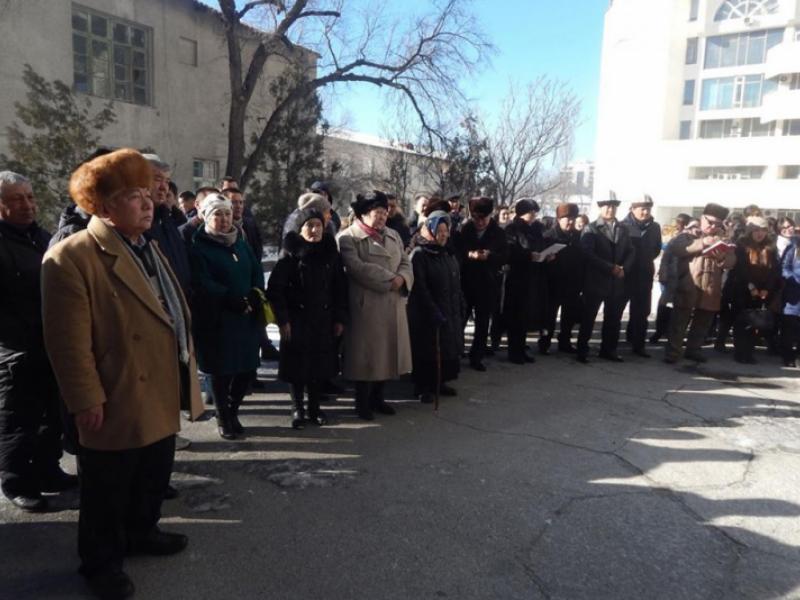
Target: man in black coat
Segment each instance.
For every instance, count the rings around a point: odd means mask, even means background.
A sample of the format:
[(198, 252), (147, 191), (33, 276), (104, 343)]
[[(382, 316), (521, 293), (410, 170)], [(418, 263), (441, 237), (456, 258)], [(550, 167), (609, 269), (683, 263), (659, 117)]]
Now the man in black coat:
[(469, 355), (471, 367), (478, 371), (486, 371), (483, 359), (487, 353), (487, 342), (490, 320), (499, 298), (500, 270), (505, 263), (508, 255), (505, 233), (491, 217), (494, 204), (492, 198), (480, 197), (469, 200), (470, 219), (463, 224), (455, 242), (458, 258), (461, 265), (461, 282), (466, 305), (466, 318), (474, 311), (475, 332)]
[(539, 204), (533, 199), (519, 199), (514, 206), (515, 214), (514, 220), (506, 227), (505, 232), (508, 245), (508, 260), (510, 269), (507, 275), (503, 306), (504, 319), (507, 329), (509, 362), (520, 364), (536, 362), (534, 358), (526, 353), (525, 348), (528, 331), (541, 329), (544, 319), (544, 304), (546, 300), (546, 284), (539, 255), (544, 248), (543, 229), (540, 223), (536, 221), (536, 214), (539, 210)]
[(151, 227), (145, 234), (147, 238), (158, 242), (159, 248), (166, 257), (186, 297), (190, 297), (190, 282), (191, 276), (187, 249), (172, 215), (172, 211), (167, 201), (170, 167), (155, 154), (143, 154), (153, 168), (153, 186), (151, 190), (151, 198), (154, 205), (153, 221)]
[(582, 310), (582, 300), (581, 296), (585, 266), (583, 251), (580, 246), (580, 233), (575, 228), (575, 222), (580, 210), (576, 204), (562, 204), (556, 207), (556, 221), (553, 227), (544, 233), (546, 248), (558, 243), (566, 246), (555, 255), (554, 260), (546, 265), (548, 298), (544, 333), (539, 341), (540, 353), (547, 355), (556, 324), (557, 312), (561, 310), (558, 344), (558, 352), (575, 353), (575, 348), (571, 342), (573, 328), (580, 323)]
[(661, 229), (659, 224), (655, 222), (651, 214), (653, 203), (652, 197), (645, 195), (631, 204), (630, 212), (622, 222), (628, 233), (635, 252), (635, 258), (632, 268), (625, 273), (626, 298), (629, 305), (629, 320), (626, 332), (627, 341), (631, 344), (633, 353), (645, 358), (650, 357), (645, 348), (648, 325), (648, 318), (651, 311), (651, 299), (655, 270), (654, 261), (661, 254), (662, 242)]
[(625, 289), (624, 282), (625, 274), (633, 268), (635, 253), (629, 237), (628, 230), (617, 221), (616, 212), (620, 202), (612, 192), (610, 199), (598, 201), (600, 216), (595, 222), (588, 225), (582, 231), (581, 244), (586, 260), (586, 268), (583, 292), (583, 310), (577, 345), (577, 359), (583, 363), (588, 362), (589, 343), (600, 305), (604, 304), (604, 313), (601, 342), (599, 357), (616, 362), (623, 362), (617, 353), (621, 319), (625, 304)]
[(411, 240), (411, 231), (407, 223), (405, 218), (399, 208), (396, 195), (387, 193), (388, 205), (388, 217), (386, 222), (386, 226), (396, 231), (400, 236), (406, 249), (409, 245)]
[(36, 203), (30, 181), (21, 175), (4, 170), (0, 175), (0, 476), (2, 492), (16, 506), (27, 511), (45, 510), (47, 503), (41, 492), (58, 492), (77, 485), (77, 477), (64, 473), (59, 466), (62, 451), (60, 438), (61, 430), (58, 390), (44, 347), (42, 326), (40, 274), (42, 258), (48, 247), (50, 234), (36, 224)]

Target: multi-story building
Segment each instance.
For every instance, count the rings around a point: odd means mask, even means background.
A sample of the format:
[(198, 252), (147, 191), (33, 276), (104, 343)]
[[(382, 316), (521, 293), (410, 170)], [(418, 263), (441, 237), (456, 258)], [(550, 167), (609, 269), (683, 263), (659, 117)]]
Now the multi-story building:
[(574, 193), (591, 195), (594, 187), (594, 176), (595, 166), (593, 161), (580, 159), (582, 160), (575, 160), (567, 164), (561, 171), (561, 179), (563, 183), (569, 186)]
[[(117, 121), (102, 133), (102, 144), (114, 147), (152, 148), (173, 166), (173, 178), (182, 189), (219, 182), (227, 152), (229, 82), (228, 55), (219, 14), (197, 0), (13, 0), (0, 3), (0, 152), (7, 152), (6, 127), (16, 119), (14, 102), (24, 102), (26, 90), (21, 77), (26, 63), (47, 80), (60, 80), (71, 86), (79, 100), (90, 98), (96, 108), (106, 100), (113, 100)], [(254, 115), (267, 114), (275, 102), (269, 92), (270, 81), (284, 70), (286, 63), (270, 60), (253, 96), (247, 130), (264, 125)], [(253, 30), (242, 35), (245, 58), (259, 32)], [(298, 48), (304, 60), (315, 61), (314, 54)]]
[(594, 196), (598, 199), (613, 190), (625, 202), (645, 192), (655, 197), (657, 218), (666, 219), (680, 212), (698, 213), (706, 202), (717, 202), (736, 210), (754, 202), (772, 215), (800, 217), (800, 0), (613, 0), (607, 10), (603, 46)]

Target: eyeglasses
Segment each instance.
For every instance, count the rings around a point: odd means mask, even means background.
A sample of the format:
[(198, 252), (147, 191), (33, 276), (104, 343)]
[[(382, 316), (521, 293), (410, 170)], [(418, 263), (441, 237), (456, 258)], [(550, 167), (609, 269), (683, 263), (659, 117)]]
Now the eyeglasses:
[(709, 218), (708, 216), (704, 215), (703, 216), (703, 217), (708, 224), (709, 225), (715, 227), (719, 227), (723, 226), (724, 222), (722, 220)]

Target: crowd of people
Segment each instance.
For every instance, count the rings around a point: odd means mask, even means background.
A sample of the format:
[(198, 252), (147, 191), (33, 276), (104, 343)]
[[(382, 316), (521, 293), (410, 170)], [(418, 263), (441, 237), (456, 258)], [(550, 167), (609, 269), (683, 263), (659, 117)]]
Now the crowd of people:
[[(35, 193), (24, 174), (0, 171), (0, 476), (3, 494), (22, 511), (45, 511), (49, 494), (80, 486), (79, 552), (82, 574), (99, 598), (124, 598), (133, 593), (133, 584), (123, 570), (124, 557), (132, 553), (173, 554), (186, 548), (187, 537), (158, 528), (162, 501), (174, 494), (169, 485), (182, 411), (194, 420), (207, 411), (201, 398), (201, 374), (213, 404), (220, 437), (234, 441), (246, 433), (238, 411), (255, 384), (260, 358), (278, 359), (278, 379), (287, 383), (292, 400), (291, 427), (324, 426), (330, 421), (320, 406), (340, 375), (354, 384), (355, 414), (363, 420), (396, 413), (385, 397), (385, 383), (411, 372), (415, 396), (425, 404), (453, 394), (463, 359), (474, 371), (485, 372), (507, 336), (507, 360), (522, 366), (556, 350), (587, 364), (598, 311), (604, 307), (598, 358), (619, 363), (622, 314), (628, 306), (626, 339), (634, 356), (651, 359), (649, 347), (666, 337), (664, 361), (706, 361), (701, 348), (710, 339), (724, 353), (732, 329), (734, 359), (751, 364), (760, 340), (789, 367), (797, 366), (800, 331), (800, 265), (796, 225), (789, 219), (768, 219), (754, 205), (733, 216), (721, 204), (707, 204), (696, 219), (681, 213), (668, 228), (670, 240), (652, 216), (653, 200), (648, 194), (634, 199), (626, 216), (618, 220), (619, 201), (613, 194), (597, 203), (599, 217), (593, 222), (574, 204), (558, 204), (553, 218), (541, 217), (537, 200), (522, 197), (511, 206), (497, 206), (492, 198), (418, 194), (411, 218), (405, 219), (396, 196), (376, 189), (358, 195), (345, 219), (337, 214), (329, 186), (317, 181), (299, 199), (283, 228), (280, 256), (265, 284), (262, 235), (234, 178), (182, 194), (170, 179), (170, 167), (156, 155), (124, 149), (98, 152), (77, 168), (68, 185), (72, 201), (52, 236), (37, 224)], [(60, 469), (62, 448), (78, 455), (79, 478)], [(657, 280), (660, 290), (654, 333), (648, 339), (653, 287)], [(279, 350), (273, 346), (265, 331), (270, 319), (280, 328)], [(472, 342), (465, 349), (465, 329), (473, 322)]]

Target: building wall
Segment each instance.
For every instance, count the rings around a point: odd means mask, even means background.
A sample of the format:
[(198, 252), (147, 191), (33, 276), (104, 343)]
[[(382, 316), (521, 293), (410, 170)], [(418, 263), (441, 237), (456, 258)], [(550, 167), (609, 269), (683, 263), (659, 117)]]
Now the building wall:
[[(72, 6), (84, 7), (149, 28), (152, 32), (151, 56), (152, 96), (148, 106), (119, 101), (113, 102), (118, 121), (103, 133), (102, 143), (114, 147), (150, 147), (173, 166), (173, 178), (181, 189), (193, 188), (192, 159), (217, 161), (220, 175), (224, 170), (227, 151), (227, 124), (229, 100), (229, 84), (227, 51), (219, 18), (214, 12), (192, 0), (82, 0), (74, 3), (67, 0), (11, 0), (0, 5), (0, 73), (3, 83), (0, 87), (0, 152), (7, 152), (5, 126), (15, 120), (13, 102), (24, 100), (26, 90), (21, 79), (24, 64), (29, 63), (35, 71), (49, 80), (58, 79), (73, 85)], [(269, 63), (251, 105), (251, 114), (264, 114), (273, 104), (267, 90), (269, 80), (285, 69), (284, 64)], [(197, 42), (197, 66), (182, 62), (181, 38)], [(101, 106), (105, 99), (90, 97), (94, 106)], [(259, 122), (255, 118), (248, 123), (249, 127), (259, 126)], [(78, 98), (86, 98), (88, 94), (77, 93)]]
[[(689, 19), (693, 0), (614, 0), (606, 15), (602, 59), (594, 195), (597, 200), (613, 189), (624, 203), (643, 193), (650, 193), (656, 201), (656, 216), (664, 220), (680, 212), (697, 212), (706, 202), (717, 202), (736, 209), (754, 202), (776, 215), (800, 210), (800, 179), (781, 179), (782, 166), (800, 164), (800, 135), (780, 135), (784, 120), (776, 121), (776, 135), (765, 137), (731, 137), (720, 139), (700, 139), (700, 121), (716, 119), (768, 118), (765, 110), (769, 95), (760, 107), (702, 110), (700, 102), (704, 79), (763, 73), (767, 67), (766, 63), (709, 69), (703, 68), (708, 38), (717, 35), (780, 28), (785, 30), (784, 43), (788, 43), (800, 26), (800, 1), (780, 0), (779, 12), (749, 20), (739, 19), (714, 21), (714, 16), (724, 0), (697, 0), (698, 15), (696, 20)], [(721, 180), (697, 178), (704, 167), (723, 167), (725, 171), (738, 166), (766, 166), (762, 178)], [(687, 39), (698, 37), (697, 62), (693, 65), (686, 65)], [(695, 80), (694, 95), (684, 106), (684, 85), (687, 80)], [(681, 121), (692, 123), (689, 139), (681, 139)], [(799, 44), (788, 48), (788, 54), (800, 56)]]
[(349, 132), (333, 132), (323, 138), (325, 171), (329, 173), (334, 162), (340, 166), (339, 177), (342, 185), (347, 187), (348, 197), (337, 198), (337, 204), (341, 207), (347, 207), (355, 198), (356, 193), (373, 189), (380, 189), (392, 192), (401, 197), (403, 191), (392, 188), (390, 177), (391, 163), (399, 159), (406, 162), (408, 169), (406, 192), (402, 208), (406, 214), (410, 214), (412, 200), (416, 193), (432, 193), (438, 188), (438, 181), (433, 173), (432, 159), (408, 149), (394, 146), (388, 141), (371, 136)]

